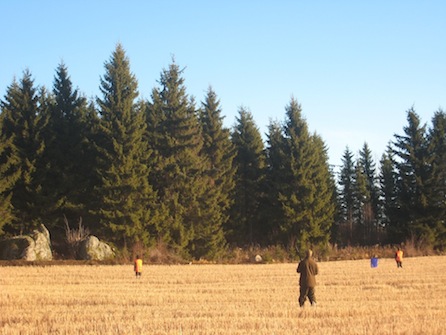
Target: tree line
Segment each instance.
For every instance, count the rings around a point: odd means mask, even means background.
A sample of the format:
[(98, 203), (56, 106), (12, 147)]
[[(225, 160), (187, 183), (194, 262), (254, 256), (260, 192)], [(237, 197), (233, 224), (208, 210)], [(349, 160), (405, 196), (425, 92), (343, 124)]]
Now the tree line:
[(157, 87), (153, 87), (149, 100), (138, 99), (138, 83), (122, 45), (118, 44), (105, 65), (105, 72), (100, 81), (100, 96), (88, 100), (72, 83), (65, 63), (57, 67), (52, 90), (36, 86), (28, 69), (20, 80), (14, 79), (0, 102), (0, 236), (25, 232), (42, 223), (55, 232), (64, 228), (64, 220), (81, 220), (91, 232), (123, 249), (129, 249), (136, 245), (149, 247), (161, 242), (183, 257), (214, 259), (221, 257), (229, 246), (282, 245), (292, 253), (298, 253), (308, 246), (324, 249), (331, 243), (342, 245), (367, 245), (379, 243), (400, 243), (410, 239), (442, 250), (446, 242), (446, 115), (440, 110), (434, 114), (431, 129), (422, 124), (413, 108), (407, 111), (408, 124), (403, 135), (395, 135), (377, 168), (366, 142), (357, 159), (347, 146), (339, 174), (335, 174), (328, 162), (327, 148), (322, 138), (309, 130), (300, 105), (294, 97), (289, 100), (283, 122), (270, 121), (265, 144), (250, 110), (240, 106), (233, 129), (224, 128), (221, 106), (216, 93), (210, 86), (200, 104), (187, 93), (183, 72), (174, 60), (161, 72)]

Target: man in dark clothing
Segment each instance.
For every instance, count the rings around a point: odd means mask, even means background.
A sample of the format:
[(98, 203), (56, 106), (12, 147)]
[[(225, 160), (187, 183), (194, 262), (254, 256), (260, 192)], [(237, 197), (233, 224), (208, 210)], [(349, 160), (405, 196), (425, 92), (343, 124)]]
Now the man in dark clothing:
[(300, 307), (303, 307), (307, 296), (312, 306), (316, 306), (316, 302), (315, 291), (316, 281), (315, 277), (318, 273), (318, 267), (316, 262), (312, 258), (312, 251), (308, 250), (306, 253), (306, 257), (299, 263), (297, 269), (297, 273), (300, 273), (300, 281), (299, 279), (300, 290), (299, 303)]

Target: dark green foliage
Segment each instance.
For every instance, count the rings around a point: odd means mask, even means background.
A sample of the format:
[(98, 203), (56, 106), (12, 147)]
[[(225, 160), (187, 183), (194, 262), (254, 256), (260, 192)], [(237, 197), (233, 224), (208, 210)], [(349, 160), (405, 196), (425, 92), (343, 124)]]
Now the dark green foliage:
[(231, 216), (226, 229), (228, 233), (228, 238), (230, 242), (240, 245), (252, 244), (257, 241), (259, 233), (263, 229), (259, 229), (260, 217), (260, 206), (262, 202), (263, 194), (262, 186), (264, 178), (264, 172), (266, 159), (264, 147), (259, 130), (255, 124), (251, 113), (244, 108), (240, 108), (236, 124), (231, 135), (231, 139), (234, 145), (236, 152), (234, 163), (237, 170), (235, 177), (234, 203), (231, 209)]
[(310, 202), (310, 208), (314, 216), (310, 238), (310, 241), (312, 245), (320, 247), (322, 250), (326, 250), (330, 239), (330, 234), (331, 228), (334, 223), (336, 212), (336, 189), (334, 177), (328, 162), (329, 160), (327, 152), (327, 148), (322, 138), (317, 134), (312, 134), (312, 143), (316, 159), (312, 172), (312, 177), (315, 184), (315, 188), (314, 199), (308, 198), (314, 202)]
[[(397, 135), (380, 161), (379, 184), (371, 151), (366, 142), (355, 160), (348, 147), (344, 153), (338, 181), (339, 193), (327, 157), (327, 150), (321, 137), (310, 133), (299, 104), (294, 98), (286, 108), (285, 123), (270, 122), (266, 149), (252, 115), (246, 108), (241, 108), (232, 132), (223, 127), (220, 103), (215, 92), (210, 87), (198, 111), (193, 98), (188, 96), (182, 71), (174, 61), (160, 74), (159, 87), (152, 90), (151, 101), (136, 101), (138, 94), (136, 77), (131, 73), (129, 63), (122, 46), (118, 45), (106, 65), (100, 88), (102, 96), (90, 102), (73, 87), (64, 63), (57, 68), (52, 92), (36, 87), (29, 71), (25, 71), (21, 80), (12, 82), (0, 104), (0, 234), (16, 234), (44, 223), (51, 230), (62, 233), (61, 221), (65, 215), (70, 223), (81, 219), (91, 232), (121, 247), (163, 245), (185, 258), (219, 259), (228, 246), (277, 245), (301, 249), (310, 246), (323, 250), (329, 241), (341, 244), (401, 243), (408, 240), (441, 250), (446, 247), (446, 117), (444, 111), (435, 112), (430, 129), (423, 126), (413, 108), (407, 112), (407, 124), (402, 135)], [(382, 239), (385, 230), (389, 240)]]
[(232, 193), (235, 185), (234, 180), (235, 169), (233, 163), (235, 152), (233, 145), (230, 139), (230, 131), (223, 126), (223, 119), (216, 93), (210, 87), (200, 110), (200, 121), (202, 126), (203, 136), (203, 146), (202, 155), (205, 157), (207, 164), (205, 168), (205, 173), (209, 179), (209, 186), (207, 189), (207, 194), (204, 199), (205, 205), (203, 209), (206, 217), (205, 224), (201, 229), (198, 238), (194, 238), (196, 249), (202, 250), (198, 254), (211, 259), (219, 256), (225, 249), (226, 239), (223, 229), (223, 225), (229, 220), (229, 209), (233, 202)]
[(280, 230), (280, 224), (283, 219), (283, 213), (281, 205), (279, 201), (279, 195), (281, 190), (285, 188), (288, 181), (285, 177), (286, 176), (285, 155), (285, 138), (284, 140), (282, 125), (277, 121), (275, 122), (270, 122), (268, 129), (267, 150), (267, 163), (265, 187), (265, 200), (261, 208), (263, 220), (266, 222), (265, 227), (266, 230), (263, 235), (268, 238), (263, 242), (268, 243), (276, 243), (276, 240), (281, 237)]
[(38, 93), (33, 80), (29, 71), (25, 71), (22, 78), (19, 82), (14, 81), (7, 89), (5, 100), (1, 102), (1, 133), (3, 138), (10, 140), (6, 142), (12, 148), (13, 162), (5, 163), (10, 165), (6, 167), (10, 176), (15, 176), (15, 172), (21, 175), (13, 185), (11, 201), (14, 211), (14, 217), (9, 227), (11, 232), (18, 232), (24, 230), (30, 230), (38, 225), (42, 220), (42, 212), (44, 208), (45, 199), (42, 195), (42, 189), (43, 175), (41, 158), (45, 148), (42, 133), (47, 121), (45, 110), (47, 106), (47, 95), (43, 89)]
[(389, 146), (387, 150), (382, 156), (380, 163), (381, 169), (379, 177), (380, 193), (380, 223), (386, 229), (388, 236), (391, 240), (397, 241), (404, 237), (399, 233), (401, 230), (398, 226), (399, 221), (398, 220), (399, 210), (397, 200), (397, 174), (394, 162), (392, 149)]
[(48, 121), (44, 132), (46, 147), (44, 154), (46, 176), (43, 190), (48, 200), (46, 223), (50, 227), (57, 224), (62, 225), (64, 216), (76, 221), (82, 216), (87, 223), (88, 221), (85, 207), (88, 203), (89, 197), (92, 191), (93, 182), (90, 172), (94, 166), (93, 156), (88, 154), (92, 147), (88, 145), (89, 127), (87, 120), (88, 107), (86, 98), (80, 96), (78, 90), (74, 90), (65, 64), (60, 64), (56, 71), (53, 90), (53, 98), (49, 107)]
[(398, 176), (396, 185), (397, 191), (396, 205), (398, 209), (398, 215), (390, 222), (391, 228), (397, 235), (392, 238), (415, 238), (420, 243), (429, 245), (433, 245), (435, 238), (435, 234), (431, 215), (432, 205), (430, 198), (430, 189), (432, 185), (432, 164), (435, 156), (429, 154), (428, 142), (426, 134), (426, 125), (421, 126), (419, 118), (412, 108), (407, 113), (408, 126), (404, 128), (405, 135), (395, 135), (396, 138), (393, 151), (395, 168)]
[(279, 195), (279, 200), (283, 210), (283, 220), (280, 224), (284, 243), (294, 244), (298, 251), (311, 246), (319, 246), (324, 247), (328, 243), (330, 230), (334, 220), (335, 212), (334, 185), (328, 164), (328, 159), (325, 146), (321, 138), (317, 135), (310, 135), (306, 123), (301, 114), (301, 107), (294, 98), (286, 108), (286, 121), (284, 127), (284, 177), (285, 181)]
[(365, 203), (364, 219), (365, 235), (366, 237), (365, 244), (375, 244), (381, 242), (381, 229), (382, 227), (379, 222), (380, 213), (379, 198), (379, 181), (375, 163), (372, 157), (372, 153), (367, 143), (364, 143), (363, 149), (360, 152), (359, 163), (361, 164), (366, 181), (366, 188), (370, 196)]
[(342, 245), (361, 245), (374, 244), (378, 242), (381, 234), (379, 220), (380, 216), (379, 205), (379, 194), (378, 181), (376, 173), (375, 164), (371, 156), (372, 155), (367, 143), (365, 143), (362, 149), (359, 153), (359, 158), (355, 163), (353, 160), (353, 155), (348, 148), (345, 150), (342, 162), (343, 164), (340, 172), (339, 183), (341, 191), (339, 195), (340, 215), (340, 229), (338, 239)]
[(110, 237), (119, 245), (128, 246), (141, 242), (147, 245), (153, 242), (157, 217), (157, 203), (156, 194), (148, 183), (149, 169), (147, 163), (150, 159), (150, 151), (143, 137), (145, 130), (144, 114), (137, 107), (135, 100), (138, 94), (137, 87), (137, 82), (130, 70), (129, 62), (121, 45), (117, 45), (109, 62), (105, 64), (106, 73), (101, 81), (101, 90), (103, 97), (97, 99), (101, 117), (98, 126), (97, 144), (98, 152), (98, 172), (101, 182), (97, 190), (97, 199), (95, 213), (100, 219), (106, 235)]
[[(2, 235), (4, 226), (12, 223), (13, 217), (13, 210), (11, 202), (12, 194), (12, 190), (20, 175), (20, 171), (18, 167), (19, 162), (17, 154), (17, 150), (14, 144), (15, 135), (10, 136), (9, 138), (0, 133), (0, 236)], [(0, 119), (0, 125), (1, 123), (1, 117)]]
[(379, 195), (377, 185), (377, 179), (376, 175), (375, 164), (371, 156), (371, 152), (366, 142), (359, 154), (359, 159), (356, 166), (355, 175), (355, 207), (355, 215), (358, 227), (358, 240), (361, 245), (374, 244), (378, 243), (378, 231), (379, 233), (378, 215)]
[(207, 238), (209, 233), (205, 231), (209, 224), (204, 209), (206, 205), (208, 190), (211, 184), (211, 178), (205, 172), (208, 160), (201, 155), (203, 147), (203, 140), (200, 123), (193, 100), (188, 98), (181, 69), (173, 62), (167, 70), (163, 70), (159, 83), (161, 88), (152, 90), (152, 102), (149, 106), (147, 119), (149, 132), (148, 137), (156, 151), (159, 165), (151, 177), (158, 192), (162, 203), (168, 211), (168, 216), (164, 222), (158, 226), (158, 234), (163, 241), (185, 256), (201, 257), (207, 251), (202, 248), (202, 240)]
[(399, 205), (402, 209), (400, 219), (405, 221), (405, 232), (408, 236), (413, 227), (418, 224), (427, 205), (426, 190), (426, 183), (428, 176), (427, 166), (429, 165), (428, 159), (427, 144), (425, 132), (425, 126), (421, 126), (419, 118), (412, 108), (407, 114), (408, 126), (404, 128), (405, 135), (396, 135), (396, 140), (394, 143), (394, 153), (396, 157), (395, 164), (398, 171), (398, 183), (397, 181)]
[(367, 178), (364, 171), (364, 167), (361, 162), (358, 162), (355, 167), (354, 186), (354, 209), (353, 213), (356, 230), (355, 242), (362, 245), (368, 240), (369, 227), (371, 219), (372, 214), (371, 205), (371, 194), (367, 184)]
[(446, 166), (446, 114), (441, 110), (436, 112), (432, 120), (432, 126), (428, 133), (429, 147), (428, 149), (429, 155), (432, 159), (430, 186), (427, 191), (430, 205), (430, 209), (429, 213), (431, 217), (430, 227), (434, 232), (434, 240), (433, 242), (435, 247), (444, 250), (446, 247)]
[(354, 228), (354, 216), (355, 190), (355, 170), (353, 157), (353, 153), (347, 147), (344, 152), (342, 159), (342, 165), (339, 176), (340, 194), (339, 199), (340, 207), (340, 227), (339, 232), (340, 236), (336, 240), (340, 242), (344, 245), (349, 245), (354, 242), (353, 236)]

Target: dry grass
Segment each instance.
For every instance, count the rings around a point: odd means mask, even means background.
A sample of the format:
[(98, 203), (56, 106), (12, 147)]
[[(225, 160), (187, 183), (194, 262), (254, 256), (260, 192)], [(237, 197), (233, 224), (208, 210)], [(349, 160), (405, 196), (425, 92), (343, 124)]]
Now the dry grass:
[(320, 271), (317, 290), (318, 307), (299, 309), (297, 301), (298, 292), (296, 264), (250, 265), (210, 265), (144, 266), (142, 279), (135, 280), (132, 265), (96, 266), (92, 265), (64, 266), (0, 267), (0, 334), (262, 334), (444, 334), (446, 315), (446, 256), (406, 258), (402, 269), (397, 269), (393, 259), (381, 259), (378, 268), (372, 269), (366, 260), (319, 263)]

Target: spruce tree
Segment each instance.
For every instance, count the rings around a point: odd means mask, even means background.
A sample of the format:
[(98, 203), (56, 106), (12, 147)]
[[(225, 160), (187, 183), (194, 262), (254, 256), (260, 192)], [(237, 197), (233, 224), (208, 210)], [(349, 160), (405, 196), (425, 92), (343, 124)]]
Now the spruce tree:
[(339, 196), (340, 206), (340, 220), (341, 218), (340, 240), (342, 244), (350, 244), (354, 242), (353, 234), (355, 227), (354, 215), (355, 187), (355, 163), (353, 159), (353, 154), (347, 146), (342, 157), (342, 166), (340, 172), (339, 178), (340, 192)]
[(158, 219), (157, 214), (157, 201), (156, 194), (148, 183), (149, 169), (147, 163), (150, 158), (150, 152), (144, 139), (145, 125), (143, 112), (137, 109), (135, 101), (138, 95), (136, 77), (131, 73), (129, 61), (122, 46), (118, 44), (109, 61), (105, 65), (105, 74), (101, 80), (100, 89), (103, 96), (97, 100), (101, 117), (98, 126), (97, 146), (99, 155), (98, 172), (101, 179), (101, 184), (96, 191), (98, 196), (95, 214), (99, 215), (103, 227), (108, 238), (125, 247), (131, 247), (138, 243), (148, 245), (153, 242), (154, 234), (154, 228)]
[(335, 220), (337, 207), (336, 201), (337, 201), (336, 195), (337, 193), (335, 178), (329, 163), (328, 152), (326, 145), (321, 136), (316, 133), (312, 134), (312, 143), (317, 160), (314, 167), (313, 172), (314, 182), (316, 186), (316, 198), (313, 203), (312, 209), (314, 214), (314, 220), (312, 228), (312, 244), (320, 247), (323, 251), (327, 252), (328, 244), (329, 243), (331, 230)]
[(317, 135), (311, 135), (308, 131), (308, 126), (301, 114), (301, 107), (294, 98), (286, 108), (286, 120), (284, 128), (284, 132), (286, 143), (285, 151), (286, 157), (285, 165), (288, 172), (286, 176), (288, 183), (281, 192), (279, 197), (284, 213), (284, 220), (281, 225), (285, 243), (294, 244), (300, 254), (304, 248), (312, 246), (326, 248), (329, 239), (330, 229), (333, 223), (335, 214), (335, 208), (333, 184), (328, 163), (328, 157), (322, 139)]
[(429, 130), (428, 138), (429, 144), (429, 156), (432, 157), (432, 163), (430, 185), (428, 189), (430, 207), (431, 225), (435, 233), (435, 238), (434, 247), (443, 250), (446, 246), (446, 175), (446, 115), (441, 109), (434, 114), (432, 121), (432, 126)]
[(234, 179), (235, 170), (233, 163), (235, 152), (233, 145), (230, 139), (230, 134), (229, 130), (223, 126), (223, 118), (221, 115), (220, 103), (215, 92), (209, 87), (204, 101), (200, 110), (200, 120), (203, 132), (203, 148), (202, 152), (206, 158), (207, 164), (205, 171), (209, 179), (209, 185), (205, 200), (205, 226), (201, 228), (200, 236), (194, 236), (194, 242), (201, 251), (199, 253), (208, 258), (215, 258), (223, 251), (226, 243), (223, 227), (227, 222), (229, 218), (229, 209), (233, 202), (232, 193), (235, 184)]
[(378, 233), (378, 216), (379, 194), (377, 186), (376, 168), (373, 160), (371, 151), (367, 143), (365, 143), (359, 153), (358, 168), (362, 176), (357, 176), (363, 183), (362, 188), (358, 194), (361, 197), (357, 200), (362, 204), (360, 205), (361, 215), (360, 225), (362, 228), (363, 244), (373, 244), (377, 243)]
[(382, 156), (380, 163), (380, 173), (379, 178), (381, 205), (381, 221), (388, 235), (389, 242), (394, 243), (400, 242), (404, 237), (401, 233), (403, 229), (400, 227), (401, 221), (399, 221), (400, 211), (397, 200), (397, 174), (393, 157), (393, 151), (389, 146), (386, 151)]
[(51, 210), (47, 219), (54, 224), (61, 223), (64, 216), (77, 221), (81, 217), (85, 219), (86, 213), (85, 206), (88, 202), (88, 196), (91, 192), (91, 180), (87, 178), (94, 167), (93, 161), (89, 160), (84, 151), (88, 127), (86, 120), (87, 108), (87, 100), (79, 94), (78, 89), (74, 89), (66, 67), (63, 63), (58, 66), (54, 80), (53, 93), (53, 101), (49, 109), (49, 118), (45, 133), (46, 148), (44, 158), (47, 164), (44, 188), (44, 192), (51, 201)]
[(395, 135), (394, 150), (396, 169), (398, 173), (398, 204), (401, 209), (398, 223), (395, 225), (401, 228), (400, 235), (405, 238), (416, 238), (420, 243), (433, 244), (434, 233), (428, 223), (429, 213), (429, 203), (428, 192), (432, 157), (428, 155), (428, 142), (426, 136), (426, 126), (420, 124), (420, 119), (412, 107), (407, 113), (407, 118), (408, 124), (404, 129), (405, 135)]
[(12, 189), (11, 203), (14, 209), (14, 218), (10, 228), (13, 233), (30, 230), (42, 222), (42, 213), (45, 209), (45, 200), (42, 196), (42, 163), (41, 159), (45, 148), (42, 133), (47, 121), (46, 115), (41, 111), (47, 104), (44, 90), (41, 90), (41, 95), (39, 96), (30, 72), (26, 69), (20, 82), (14, 81), (8, 88), (4, 99), (1, 103), (2, 114), (1, 133), (4, 138), (11, 139), (11, 146), (16, 147), (17, 165), (13, 168), (12, 175), (19, 170), (20, 176)]
[(259, 130), (255, 123), (251, 112), (242, 106), (238, 112), (237, 122), (231, 134), (231, 140), (233, 143), (236, 151), (236, 155), (234, 161), (237, 171), (235, 177), (236, 184), (234, 192), (234, 203), (231, 209), (231, 218), (226, 229), (228, 233), (228, 238), (231, 242), (242, 246), (255, 243), (259, 238), (259, 231), (262, 231), (258, 225), (260, 221), (260, 206), (264, 195), (262, 189), (265, 172), (265, 168), (266, 160), (264, 146)]
[[(12, 223), (14, 217), (11, 200), (12, 196), (12, 190), (20, 175), (20, 171), (18, 168), (19, 162), (16, 148), (14, 145), (15, 134), (8, 138), (1, 133), (0, 134), (0, 236), (2, 236), (4, 232), (3, 227)], [(1, 123), (1, 115), (0, 117), (0, 125)]]
[(185, 257), (200, 257), (206, 252), (202, 247), (200, 239), (209, 233), (203, 231), (208, 224), (204, 211), (207, 192), (211, 182), (209, 177), (204, 173), (207, 165), (207, 158), (202, 154), (203, 140), (200, 123), (195, 106), (194, 100), (188, 96), (182, 75), (182, 71), (173, 60), (168, 69), (163, 69), (159, 82), (162, 87), (152, 90), (152, 99), (147, 115), (148, 129), (153, 132), (148, 135), (159, 156), (156, 169), (151, 177), (160, 196), (163, 206), (168, 210), (168, 216), (158, 227), (159, 236), (167, 244)]
[(367, 186), (367, 179), (364, 171), (365, 169), (361, 161), (358, 161), (355, 167), (354, 188), (354, 210), (353, 212), (356, 229), (355, 232), (355, 242), (361, 245), (365, 245), (367, 241), (369, 234), (369, 229), (371, 213), (371, 195), (369, 190)]
[(265, 180), (265, 202), (261, 207), (262, 217), (265, 222), (265, 230), (263, 234), (265, 237), (265, 243), (276, 243), (280, 237), (280, 224), (283, 220), (284, 213), (283, 213), (279, 199), (279, 195), (281, 191), (287, 184), (285, 165), (286, 159), (284, 149), (285, 144), (282, 126), (279, 122), (275, 121), (269, 124), (268, 128), (266, 153), (267, 159), (267, 164)]

